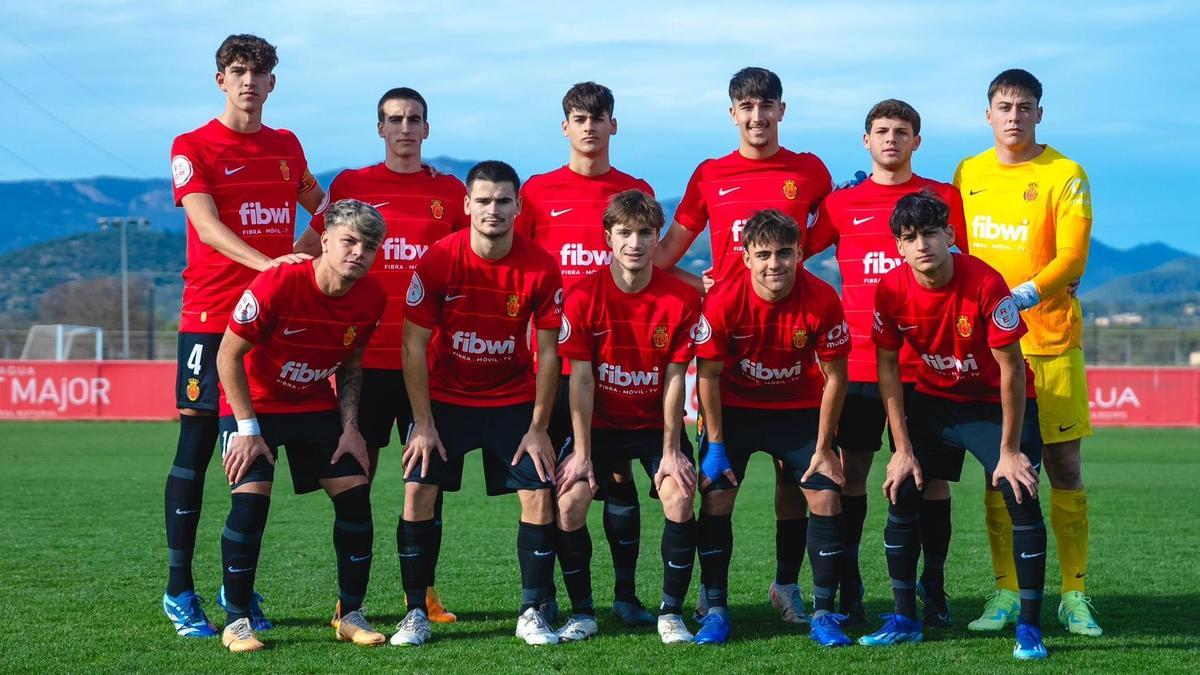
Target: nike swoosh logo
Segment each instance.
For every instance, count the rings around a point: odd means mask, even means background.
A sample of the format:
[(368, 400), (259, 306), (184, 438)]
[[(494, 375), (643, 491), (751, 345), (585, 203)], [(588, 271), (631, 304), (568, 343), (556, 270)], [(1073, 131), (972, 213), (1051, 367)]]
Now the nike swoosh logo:
[(398, 557), (403, 558), (412, 558), (417, 557), (421, 555), (420, 553), (397, 553)]
[(741, 189), (741, 185), (736, 187), (728, 188), (723, 188), (718, 190), (718, 196), (724, 196), (737, 190)]
[(391, 203), (389, 202), (391, 201), (386, 201), (381, 203), (375, 204), (370, 204), (371, 207), (378, 209)]
[(356, 563), (368, 560), (372, 557), (373, 554), (369, 554), (362, 556), (350, 555), (349, 558), (350, 562)]
[(862, 218), (853, 218), (852, 221), (854, 227), (871, 220), (875, 217), (873, 216)]
[(899, 549), (904, 547), (901, 545), (890, 545), (885, 543), (885, 549)]
[(824, 550), (819, 550), (819, 555), (822, 557), (827, 557), (840, 554), (843, 552), (840, 550), (830, 552), (822, 551)]
[(636, 538), (631, 540), (627, 540), (619, 539), (618, 541), (619, 545), (626, 546), (635, 544), (639, 542), (641, 538)]
[(749, 334), (747, 335), (732, 335), (733, 339), (739, 339), (737, 340), (746, 339), (753, 337), (753, 334)]
[(447, 302), (463, 298), (465, 297), (465, 294), (458, 295), (447, 295), (444, 297), (444, 301)]
[(1031, 467), (1033, 471), (1037, 471), (1039, 468), (1041, 464), (1040, 462), (1037, 464), (1035, 464)]
[(177, 508), (175, 511), (176, 515), (186, 515), (195, 513), (199, 513), (199, 509), (187, 510), (187, 511)]
[(1045, 552), (1036, 553), (1032, 555), (1022, 552), (1020, 557), (1023, 559), (1031, 559), (1046, 555)]
[(1077, 422), (1065, 427), (1060, 424), (1057, 429), (1061, 432), (1065, 432), (1077, 426), (1079, 422)]
[(533, 554), (538, 557), (544, 557), (549, 556), (553, 554), (553, 550), (547, 551), (533, 550)]
[(286, 328), (282, 331), (284, 336), (288, 336), (308, 330), (307, 328), (295, 329), (290, 329)]
[(551, 217), (557, 217), (567, 213), (573, 210), (573, 206), (572, 208), (568, 208), (560, 210), (551, 209), (550, 213)]
[(611, 332), (611, 328), (606, 330), (600, 331), (593, 331), (592, 335), (595, 336), (599, 336), (604, 335), (610, 332)]
[(1085, 573), (1077, 573), (1075, 576), (1075, 578), (1080, 579), (1084, 578), (1086, 576)]
[(681, 570), (688, 569), (693, 565), (690, 563), (683, 565), (678, 565), (672, 561), (668, 561), (668, 566), (673, 569), (677, 569)]
[(986, 191), (986, 189), (975, 190), (973, 189), (968, 191), (970, 196), (974, 196), (978, 194)]
[(902, 332), (909, 331), (917, 328), (917, 325), (912, 325), (910, 326), (898, 326), (898, 330)]
[(231, 170), (227, 166), (224, 170), (225, 176), (229, 176), (233, 175), (246, 168), (244, 165)]
[(255, 567), (237, 568), (229, 566), (226, 568), (229, 573), (239, 573), (251, 571), (255, 569)]

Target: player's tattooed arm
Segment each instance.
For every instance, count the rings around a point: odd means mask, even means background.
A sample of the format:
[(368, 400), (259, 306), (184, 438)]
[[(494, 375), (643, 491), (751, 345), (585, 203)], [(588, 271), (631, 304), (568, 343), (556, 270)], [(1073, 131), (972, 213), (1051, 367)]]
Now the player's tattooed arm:
[(239, 432), (232, 435), (224, 445), (222, 455), (223, 466), (230, 486), (241, 481), (259, 456), (264, 456), (270, 465), (275, 463), (274, 457), (257, 429), (258, 425), (252, 404), (244, 362), (244, 358), (254, 345), (228, 328), (222, 339), (216, 360), (220, 381), (235, 418), (239, 423)]
[(923, 488), (924, 482), (920, 466), (915, 457), (907, 427), (904, 408), (903, 387), (900, 376), (898, 351), (876, 347), (879, 388), (896, 449), (887, 467), (887, 473), (882, 489), (889, 502), (894, 503), (898, 496), (900, 488), (907, 478), (911, 476), (918, 488)]
[(813, 458), (807, 471), (801, 481), (807, 482), (811, 476), (819, 473), (839, 485), (844, 484), (841, 462), (833, 447), (833, 442), (848, 386), (847, 359), (843, 357), (832, 361), (818, 361), (825, 378), (825, 382), (819, 414), (818, 436)]
[(556, 468), (555, 481), (559, 497), (566, 494), (576, 482), (586, 481), (594, 494), (597, 488), (591, 456), (591, 421), (594, 409), (595, 377), (591, 361), (571, 360), (571, 373), (569, 377), (569, 390), (570, 412), (572, 427), (572, 453)]
[(331, 464), (337, 463), (344, 454), (350, 454), (362, 467), (365, 473), (370, 474), (370, 462), (365, 441), (359, 429), (357, 420), (363, 373), (361, 362), (363, 347), (359, 346), (343, 365), (339, 367), (335, 375), (343, 430), (336, 450), (331, 459)]
[(434, 425), (429, 397), (427, 347), (432, 335), (432, 330), (417, 325), (409, 321), (405, 321), (403, 332), (403, 369), (406, 389), (409, 396), (413, 419), (413, 427), (402, 456), (405, 479), (419, 466), (421, 478), (427, 475), (430, 456), (436, 450), (443, 460), (447, 460), (447, 454)]
[(1000, 368), (1001, 383), (1002, 429), (999, 463), (992, 476), (992, 487), (999, 487), (1000, 480), (1008, 480), (1018, 503), (1022, 502), (1024, 494), (1036, 499), (1038, 487), (1038, 475), (1027, 456), (1020, 452), (1020, 437), (1026, 409), (1026, 381), (1025, 362), (1018, 341), (1001, 348), (992, 348), (991, 351)]

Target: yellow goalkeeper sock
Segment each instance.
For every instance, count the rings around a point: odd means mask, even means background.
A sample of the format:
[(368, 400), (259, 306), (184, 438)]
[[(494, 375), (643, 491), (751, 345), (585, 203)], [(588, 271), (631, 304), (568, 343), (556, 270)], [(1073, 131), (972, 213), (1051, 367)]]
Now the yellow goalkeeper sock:
[(1051, 522), (1056, 542), (1062, 579), (1062, 592), (1084, 591), (1088, 552), (1088, 530), (1087, 499), (1085, 489), (1075, 490), (1051, 489)]
[(1012, 523), (1002, 493), (998, 491), (986, 490), (984, 498), (986, 523), (995, 578), (995, 588), (1019, 592), (1013, 553), (1013, 536)]

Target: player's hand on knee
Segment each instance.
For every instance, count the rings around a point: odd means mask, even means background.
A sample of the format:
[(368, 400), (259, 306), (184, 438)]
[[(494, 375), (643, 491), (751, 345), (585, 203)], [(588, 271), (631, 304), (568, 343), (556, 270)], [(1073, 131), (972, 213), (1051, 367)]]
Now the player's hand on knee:
[(992, 486), (998, 488), (1002, 479), (1007, 481), (1012, 489), (1017, 503), (1022, 503), (1023, 493), (1028, 494), (1031, 498), (1036, 499), (1038, 490), (1038, 476), (1027, 456), (1019, 452), (1002, 452), (996, 468), (992, 476)]
[(692, 493), (696, 487), (696, 473), (694, 467), (686, 460), (681, 452), (677, 450), (664, 450), (663, 456), (654, 478), (656, 489), (661, 492), (662, 483), (667, 477), (671, 477), (683, 492)]
[(244, 478), (255, 461), (260, 456), (265, 457), (270, 465), (275, 465), (275, 459), (261, 435), (244, 435), (235, 433), (231, 435), (223, 453), (223, 466), (230, 485), (238, 484)]
[(709, 441), (706, 446), (705, 455), (701, 462), (700, 471), (700, 486), (703, 490), (723, 475), (734, 488), (739, 484), (727, 455), (726, 449), (723, 442), (715, 442)]
[(402, 457), (404, 468), (404, 476), (406, 480), (419, 465), (420, 469), (420, 477), (424, 478), (427, 474), (432, 453), (436, 449), (443, 461), (448, 459), (446, 451), (435, 428), (431, 424), (421, 426), (414, 426), (409, 438)]
[(365, 440), (358, 429), (348, 424), (341, 434), (337, 448), (332, 456), (330, 464), (336, 464), (343, 455), (348, 454), (356, 460), (368, 475), (370, 471), (370, 461)]
[(811, 477), (817, 474), (821, 474), (839, 486), (844, 486), (844, 474), (840, 458), (830, 449), (815, 451), (808, 469), (801, 479), (801, 484), (809, 481)]
[(590, 458), (583, 457), (580, 452), (574, 451), (565, 461), (558, 465), (555, 474), (555, 483), (557, 487), (557, 496), (562, 497), (578, 482), (586, 482), (594, 495), (598, 488), (594, 473), (594, 468)]
[(903, 451), (898, 449), (888, 464), (886, 477), (882, 487), (885, 496), (891, 504), (895, 504), (901, 487), (908, 478), (912, 478), (918, 489), (924, 489), (924, 481), (920, 466), (911, 450)]
[(553, 446), (546, 431), (531, 428), (523, 437), (511, 463), (515, 467), (520, 461), (523, 455), (529, 455), (539, 479), (543, 481), (554, 481), (555, 477), (554, 467), (555, 461)]

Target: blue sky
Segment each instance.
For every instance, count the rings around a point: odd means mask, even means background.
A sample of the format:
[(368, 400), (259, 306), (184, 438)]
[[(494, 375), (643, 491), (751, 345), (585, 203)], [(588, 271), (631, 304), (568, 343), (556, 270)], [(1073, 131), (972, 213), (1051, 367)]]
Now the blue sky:
[(817, 152), (840, 180), (867, 164), (861, 145), (862, 118), (873, 103), (888, 96), (906, 99), (922, 113), (924, 143), (914, 163), (922, 175), (948, 180), (958, 159), (988, 147), (992, 138), (983, 118), (987, 81), (1005, 67), (1025, 67), (1043, 81), (1045, 117), (1038, 136), (1084, 165), (1093, 180), (1096, 238), (1121, 247), (1157, 240), (1200, 254), (1193, 182), (1182, 159), (1200, 154), (1190, 114), (1197, 108), (1200, 74), (1191, 51), (1200, 29), (1200, 4), (1183, 2), (1100, 3), (1034, 2), (746, 3), (723, 2), (483, 3), (311, 2), (56, 2), (10, 3), (0, 33), (0, 99), (5, 121), (0, 137), (0, 180), (105, 175), (168, 176), (168, 151), (172, 136), (200, 125), (220, 112), (223, 100), (213, 81), (215, 48), (229, 32), (256, 32), (279, 46), (278, 86), (267, 105), (266, 124), (296, 131), (315, 170), (374, 163), (383, 157), (373, 114), (378, 95), (391, 86), (414, 86), (429, 100), (432, 131), (425, 153), (470, 159), (505, 158), (525, 176), (564, 164), (567, 146), (559, 131), (561, 94), (575, 82), (592, 78), (615, 89), (619, 127), (613, 152), (615, 166), (650, 180), (661, 196), (677, 196), (698, 161), (730, 151), (736, 143), (725, 90), (730, 75), (745, 64), (769, 67), (782, 76), (789, 110), (781, 131), (786, 147)]

